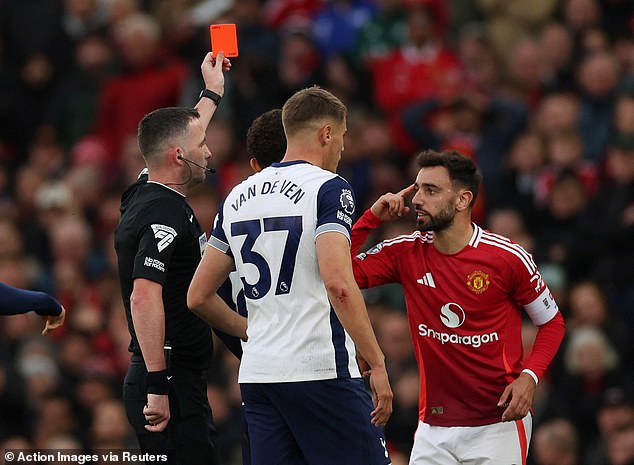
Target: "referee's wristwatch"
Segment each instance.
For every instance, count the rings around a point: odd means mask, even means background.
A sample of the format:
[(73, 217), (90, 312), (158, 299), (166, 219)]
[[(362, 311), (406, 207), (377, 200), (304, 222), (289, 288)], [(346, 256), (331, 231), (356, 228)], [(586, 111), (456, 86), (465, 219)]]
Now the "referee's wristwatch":
[(222, 96), (218, 94), (217, 93), (207, 89), (203, 89), (200, 93), (199, 95), (199, 99), (200, 99), (204, 97), (211, 99), (215, 104), (217, 108), (218, 107), (222, 98)]

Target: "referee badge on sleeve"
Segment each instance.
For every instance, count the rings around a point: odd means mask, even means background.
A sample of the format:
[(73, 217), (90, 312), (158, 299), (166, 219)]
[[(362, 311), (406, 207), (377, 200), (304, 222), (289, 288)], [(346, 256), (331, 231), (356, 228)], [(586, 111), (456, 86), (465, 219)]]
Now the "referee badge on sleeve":
[(157, 240), (157, 247), (159, 252), (161, 252), (173, 242), (175, 238), (178, 234), (172, 227), (160, 224), (152, 224), (151, 227), (153, 231), (154, 235)]

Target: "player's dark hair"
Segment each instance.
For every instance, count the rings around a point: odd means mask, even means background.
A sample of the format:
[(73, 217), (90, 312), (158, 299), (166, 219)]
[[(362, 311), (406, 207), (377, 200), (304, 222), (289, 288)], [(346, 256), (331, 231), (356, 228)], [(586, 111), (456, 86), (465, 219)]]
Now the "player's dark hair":
[(145, 116), (139, 123), (137, 137), (139, 147), (146, 163), (150, 163), (156, 160), (165, 147), (166, 143), (185, 135), (191, 121), (200, 117), (198, 110), (181, 107), (168, 107), (155, 110)]
[(474, 204), (477, 198), (482, 177), (472, 159), (456, 151), (445, 151), (439, 152), (429, 149), (419, 154), (417, 160), (417, 165), (421, 168), (441, 166), (447, 169), (452, 184), (466, 188), (473, 193), (473, 197), (470, 207)]
[(262, 169), (267, 167), (275, 162), (279, 162), (284, 156), (286, 149), (286, 138), (282, 122), (282, 109), (275, 109), (266, 112), (255, 119), (249, 128), (247, 134), (246, 145), (247, 151), (250, 156), (255, 158)]
[(336, 122), (343, 122), (347, 112), (345, 105), (335, 96), (331, 93), (317, 86), (303, 89), (297, 92), (287, 100), (282, 109), (282, 116), (285, 132), (287, 136), (292, 136), (300, 130), (305, 128), (309, 123), (325, 119), (330, 119)]

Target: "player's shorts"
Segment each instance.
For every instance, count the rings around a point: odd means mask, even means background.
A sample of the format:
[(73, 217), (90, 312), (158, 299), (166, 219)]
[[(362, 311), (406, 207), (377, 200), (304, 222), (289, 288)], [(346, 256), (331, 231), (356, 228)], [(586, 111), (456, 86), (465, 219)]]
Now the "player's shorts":
[(471, 427), (451, 427), (431, 426), (420, 421), (414, 437), (414, 444), (410, 458), (409, 465), (426, 465), (431, 463), (439, 465), (455, 465), (466, 463), (473, 465), (525, 465), (532, 431), (532, 417), (530, 413), (521, 420)]
[(282, 383), (246, 383), (240, 384), (251, 445), (251, 464), (257, 465), (391, 465), (383, 429), (371, 424), (370, 413), (373, 409), (372, 400), (361, 378)]

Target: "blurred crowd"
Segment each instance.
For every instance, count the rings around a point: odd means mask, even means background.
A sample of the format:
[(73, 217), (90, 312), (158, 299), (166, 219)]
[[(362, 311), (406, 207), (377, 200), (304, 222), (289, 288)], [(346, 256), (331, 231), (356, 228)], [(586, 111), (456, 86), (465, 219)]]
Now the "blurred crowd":
[[(203, 85), (198, 67), (210, 47), (209, 24), (237, 23), (239, 52), (227, 77), (224, 97), (206, 135), (216, 172), (188, 198), (208, 232), (219, 203), (231, 187), (250, 174), (244, 136), (252, 120), (264, 111), (279, 107), (298, 89), (317, 84), (331, 91), (349, 107), (348, 132), (339, 171), (355, 188), (359, 214), (384, 192), (397, 192), (415, 179), (414, 155), (423, 148), (454, 149), (475, 158), (484, 176), (484, 189), (473, 214), (480, 225), (515, 240), (532, 253), (566, 318), (567, 334), (556, 361), (538, 387), (529, 465), (634, 465), (634, 33), (634, 6), (627, 0), (4, 0), (0, 2), (0, 281), (17, 287), (44, 290), (56, 296), (67, 309), (67, 325), (49, 338), (40, 336), (41, 322), (33, 315), (7, 317), (0, 320), (0, 442), (4, 448), (115, 449), (136, 446), (122, 406), (120, 388), (129, 360), (129, 336), (119, 289), (113, 243), (121, 193), (144, 166), (136, 141), (136, 126), (145, 113), (162, 106), (193, 106)], [(394, 413), (386, 429), (394, 465), (406, 464), (417, 421), (418, 380), (401, 289), (386, 286), (364, 292), (394, 387)], [(240, 395), (236, 382), (238, 362), (217, 340), (208, 389), (225, 464), (240, 465)], [(413, 217), (378, 229), (371, 238), (372, 243), (414, 229)], [(529, 352), (535, 333), (529, 322), (522, 336)]]

